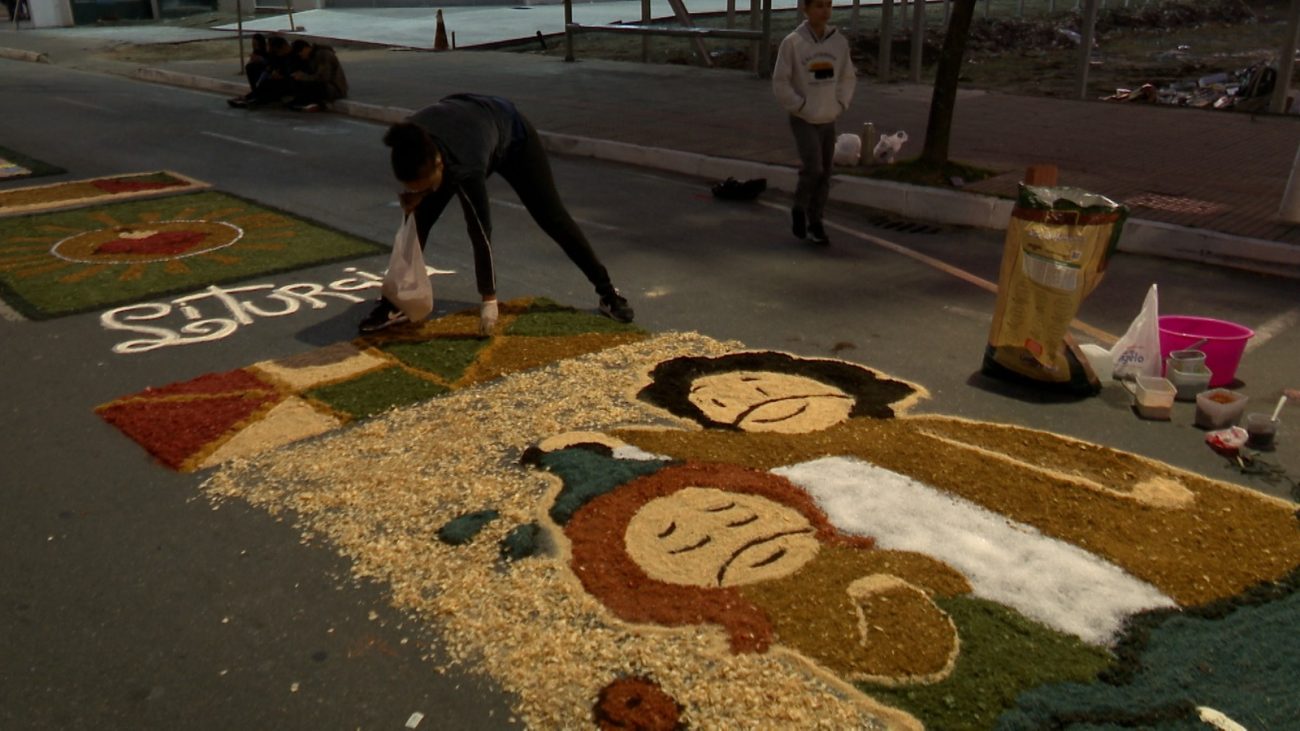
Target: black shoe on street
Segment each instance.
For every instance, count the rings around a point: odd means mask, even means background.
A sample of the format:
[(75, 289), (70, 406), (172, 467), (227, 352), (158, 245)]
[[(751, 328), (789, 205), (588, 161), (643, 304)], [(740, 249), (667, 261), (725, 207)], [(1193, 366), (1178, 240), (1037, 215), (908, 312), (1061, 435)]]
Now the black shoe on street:
[(381, 298), (370, 313), (362, 320), (359, 326), (360, 332), (365, 333), (377, 332), (392, 326), (409, 322), (407, 315), (385, 299)]
[(242, 96), (227, 99), (226, 101), (229, 106), (233, 108), (247, 108), (250, 106), (249, 99)]
[(824, 230), (823, 226), (820, 221), (810, 223), (808, 227), (808, 241), (813, 244), (821, 246), (826, 246), (830, 244), (830, 241)]
[(323, 106), (318, 103), (308, 103), (306, 104), (295, 104), (290, 107), (292, 110), (302, 112), (319, 112), (324, 110)]
[(806, 236), (806, 217), (804, 211), (800, 208), (792, 208), (792, 232), (795, 237), (803, 240)]
[(634, 311), (625, 298), (615, 290), (613, 293), (601, 297), (599, 305), (599, 311), (606, 316), (621, 323), (629, 323), (633, 321)]

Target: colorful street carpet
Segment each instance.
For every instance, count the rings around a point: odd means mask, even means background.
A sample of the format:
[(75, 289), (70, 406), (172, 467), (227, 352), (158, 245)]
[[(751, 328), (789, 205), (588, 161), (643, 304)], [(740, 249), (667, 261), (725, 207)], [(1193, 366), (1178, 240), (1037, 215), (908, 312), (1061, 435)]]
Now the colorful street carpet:
[[(911, 413), (927, 390), (856, 363), (757, 350), (691, 333), (593, 329), (602, 320), (544, 302), (512, 302), (494, 338), (474, 339), (475, 313), (465, 313), (289, 361), (270, 362), (138, 394), (103, 406), (100, 413), (172, 466), (219, 465), (202, 486), (213, 501), (240, 500), (293, 519), (306, 538), (350, 558), (355, 579), (385, 581), (392, 605), (437, 631), (447, 661), (488, 675), (515, 699), (517, 716), (526, 728), (762, 729), (1285, 729), (1299, 717), (1300, 532), (1293, 504), (1118, 450), (1014, 426)], [(218, 450), (253, 428), (282, 446), (267, 452), (251, 445), (222, 460)], [(269, 416), (290, 403), (309, 418), (276, 420)], [(288, 426), (326, 417), (351, 425)]]
[(70, 181), (38, 186), (0, 190), (0, 217), (44, 211), (59, 210), (99, 203), (207, 188), (207, 184), (175, 173), (165, 172), (146, 173), (111, 176), (93, 179)]
[(120, 305), (167, 294), (376, 253), (382, 246), (228, 194), (205, 191), (0, 219), (0, 295), (14, 310), (31, 319), (43, 319)]
[(8, 148), (0, 146), (0, 182), (63, 173), (64, 169), (24, 155)]

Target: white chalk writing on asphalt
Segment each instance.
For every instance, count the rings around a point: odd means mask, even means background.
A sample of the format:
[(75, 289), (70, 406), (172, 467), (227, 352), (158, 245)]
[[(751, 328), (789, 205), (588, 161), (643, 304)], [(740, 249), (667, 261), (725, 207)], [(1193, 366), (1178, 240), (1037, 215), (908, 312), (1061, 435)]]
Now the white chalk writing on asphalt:
[[(318, 310), (326, 308), (331, 299), (351, 303), (363, 302), (366, 298), (353, 293), (382, 287), (382, 276), (347, 266), (343, 271), (352, 275), (323, 285), (318, 283), (262, 284), (230, 287), (214, 286), (165, 302), (140, 303), (108, 310), (101, 315), (101, 325), (108, 330), (123, 331), (148, 337), (125, 340), (116, 344), (111, 350), (118, 354), (144, 353), (159, 348), (208, 342), (230, 336), (242, 326), (252, 324), (256, 318), (281, 317), (295, 314), (305, 306)], [(428, 274), (446, 274), (451, 272), (427, 267)]]

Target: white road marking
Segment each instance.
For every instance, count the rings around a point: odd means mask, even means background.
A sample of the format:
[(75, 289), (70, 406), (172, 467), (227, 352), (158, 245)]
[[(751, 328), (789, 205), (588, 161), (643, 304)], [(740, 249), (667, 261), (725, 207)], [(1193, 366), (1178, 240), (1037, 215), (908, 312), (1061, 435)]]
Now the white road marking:
[(1293, 327), (1300, 322), (1300, 309), (1292, 309), (1270, 319), (1255, 329), (1255, 336), (1247, 343), (1246, 352), (1250, 352), (1266, 344), (1274, 337), (1284, 331)]
[(99, 111), (114, 112), (115, 110), (104, 106), (66, 97), (54, 97), (54, 100), (77, 106), (93, 109)]
[[(996, 295), (997, 291), (996, 284), (941, 260), (921, 253), (897, 243), (830, 221), (823, 221), (824, 225), (830, 228), (915, 260), (974, 285)], [(1090, 336), (1106, 346), (1112, 345), (1118, 340), (1117, 336), (1076, 319), (1071, 322), (1072, 327)], [(760, 204), (771, 209), (786, 212), (788, 207), (761, 200)]]
[(275, 152), (286, 155), (298, 155), (294, 151), (282, 148), (262, 144), (222, 134), (209, 131), (200, 131), (200, 134), (235, 143)]
[(0, 319), (1, 319), (13, 322), (22, 322), (26, 321), (26, 318), (2, 301), (0, 301)]
[[(620, 232), (624, 230), (620, 227), (601, 223), (589, 220), (590, 219), (575, 218), (574, 220), (585, 227), (596, 228), (611, 231)], [(490, 203), (513, 209), (526, 211), (526, 207), (517, 202), (493, 198)]]

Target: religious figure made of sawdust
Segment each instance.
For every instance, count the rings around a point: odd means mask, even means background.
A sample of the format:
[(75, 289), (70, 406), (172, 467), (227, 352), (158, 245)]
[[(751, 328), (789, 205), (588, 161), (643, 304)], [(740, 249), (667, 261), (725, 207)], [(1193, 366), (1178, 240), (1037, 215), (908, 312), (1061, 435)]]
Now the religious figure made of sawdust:
[(638, 397), (700, 428), (630, 428), (559, 435), (536, 446), (527, 460), (558, 475), (562, 482), (548, 515), (571, 545), (571, 566), (585, 588), (624, 621), (670, 626), (721, 625), (733, 652), (762, 652), (774, 644), (789, 648), (843, 679), (893, 686), (933, 684), (951, 675), (964, 632), (942, 607), (965, 596), (1004, 607), (1086, 647), (1108, 648), (1134, 614), (1231, 598), (1256, 583), (1283, 578), (1300, 563), (1294, 518), (1285, 503), (1113, 449), (1034, 430), (937, 416), (903, 416), (926, 391), (856, 364), (770, 352), (742, 352), (713, 357), (683, 357), (657, 364)]

